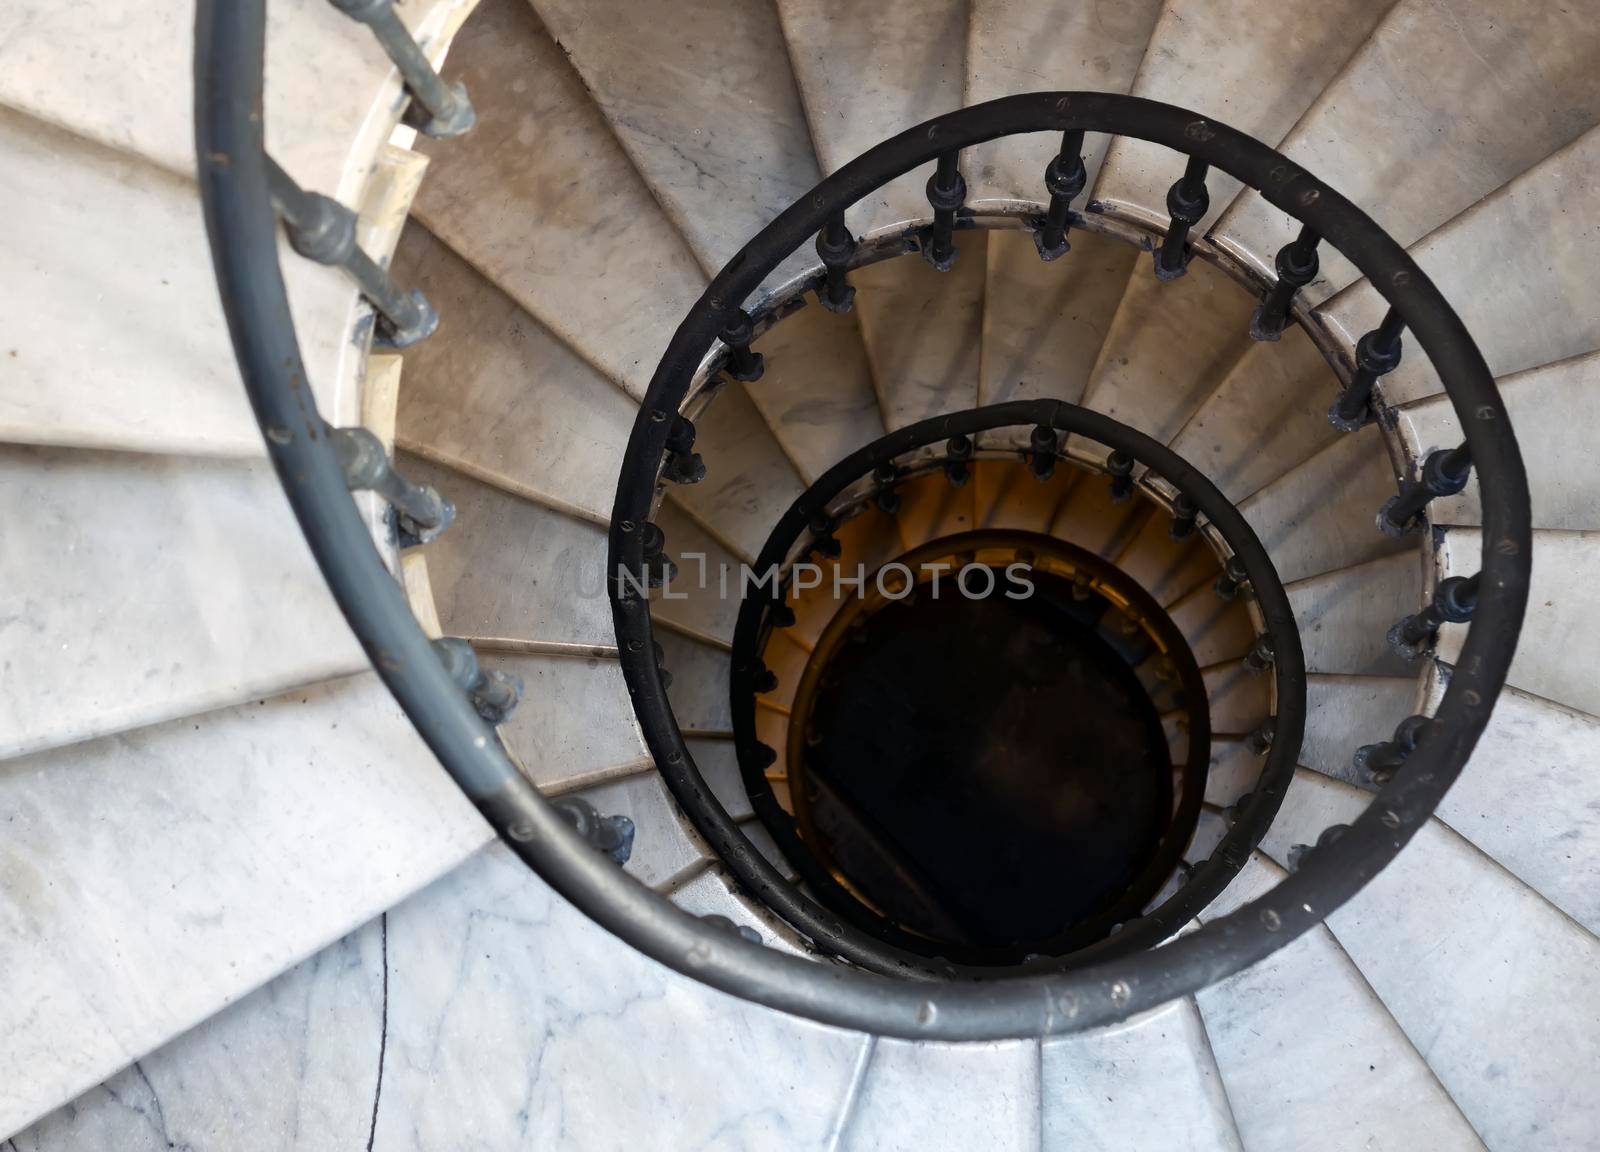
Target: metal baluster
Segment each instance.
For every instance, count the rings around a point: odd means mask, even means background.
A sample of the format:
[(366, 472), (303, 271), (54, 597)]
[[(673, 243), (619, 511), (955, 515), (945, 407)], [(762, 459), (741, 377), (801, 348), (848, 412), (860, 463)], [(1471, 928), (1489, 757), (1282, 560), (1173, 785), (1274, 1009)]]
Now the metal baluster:
[(620, 865), (625, 864), (630, 857), (635, 835), (635, 827), (631, 819), (622, 815), (601, 816), (592, 804), (580, 797), (566, 796), (551, 801), (552, 806), (566, 818), (585, 841)]
[(1054, 473), (1057, 459), (1058, 437), (1056, 430), (1048, 425), (1041, 424), (1034, 427), (1030, 434), (1030, 445), (1028, 456), (1030, 467), (1034, 476), (1041, 481), (1049, 479)]
[(1395, 497), (1390, 498), (1380, 509), (1377, 518), (1377, 527), (1387, 535), (1400, 537), (1419, 525), (1429, 502), (1437, 497), (1452, 496), (1463, 490), (1470, 475), (1472, 464), (1469, 449), (1464, 444), (1456, 448), (1435, 450), (1424, 459), (1418, 480), (1405, 482)]
[(817, 237), (816, 250), (827, 271), (825, 282), (817, 294), (819, 303), (827, 310), (840, 314), (848, 313), (852, 308), (856, 290), (847, 280), (848, 265), (859, 245), (845, 225), (844, 216), (840, 214), (828, 221)]
[(1390, 308), (1378, 328), (1368, 332), (1358, 340), (1355, 353), (1356, 371), (1349, 385), (1337, 396), (1329, 410), (1329, 423), (1342, 431), (1354, 431), (1363, 426), (1368, 419), (1372, 392), (1378, 379), (1394, 370), (1401, 362), (1404, 321), (1396, 309)]
[(752, 673), (752, 687), (754, 692), (758, 694), (768, 694), (778, 689), (779, 681), (777, 675), (762, 662), (758, 660), (754, 666)]
[(968, 464), (973, 454), (973, 443), (970, 437), (963, 435), (950, 438), (946, 443), (947, 457), (944, 467), (945, 474), (950, 484), (958, 488), (966, 484), (970, 477), (970, 469)]
[(666, 553), (664, 531), (654, 522), (646, 522), (641, 531), (641, 538), (644, 566), (644, 580), (647, 587), (653, 588), (666, 586), (677, 576), (678, 566)]
[(1386, 785), (1415, 749), (1432, 723), (1430, 717), (1414, 715), (1400, 721), (1391, 740), (1363, 746), (1354, 753), (1353, 765), (1357, 773), (1379, 787)]
[(1433, 644), (1442, 623), (1465, 623), (1470, 621), (1475, 610), (1480, 576), (1450, 577), (1440, 581), (1436, 588), (1432, 602), (1419, 612), (1407, 617), (1392, 627), (1387, 636), (1389, 643), (1405, 657), (1414, 658), (1425, 653)]
[(1246, 736), (1245, 742), (1247, 747), (1253, 754), (1258, 756), (1266, 754), (1270, 748), (1275, 737), (1276, 717), (1269, 717), (1255, 729)]
[(829, 559), (838, 559), (842, 554), (842, 546), (835, 535), (837, 525), (829, 516), (818, 514), (809, 520), (809, 530), (812, 536), (810, 548), (818, 554)]
[(760, 932), (751, 926), (737, 924), (729, 918), (720, 914), (707, 914), (700, 917), (702, 922), (716, 929), (734, 934), (747, 941), (754, 944), (763, 944)]
[(1110, 488), (1110, 498), (1113, 504), (1123, 503), (1131, 497), (1133, 486), (1132, 475), (1135, 463), (1131, 455), (1120, 450), (1112, 452), (1107, 461), (1106, 470), (1111, 479)]
[(1225, 564), (1224, 569), (1213, 584), (1213, 591), (1222, 601), (1232, 601), (1248, 583), (1249, 579), (1248, 573), (1243, 562), (1236, 554), (1229, 557)]
[(1184, 175), (1170, 187), (1167, 197), (1167, 206), (1171, 222), (1162, 245), (1155, 250), (1155, 275), (1163, 283), (1185, 275), (1189, 258), (1186, 243), (1190, 229), (1204, 217), (1209, 208), (1209, 195), (1205, 185), (1208, 163), (1190, 156)]
[(372, 490), (395, 509), (401, 547), (408, 547), (430, 542), (447, 529), (454, 519), (455, 507), (431, 486), (412, 483), (398, 472), (375, 434), (363, 427), (329, 428), (327, 433), (350, 491)]
[(396, 286), (387, 271), (370, 258), (356, 243), (356, 213), (329, 197), (303, 190), (269, 155), (266, 161), (271, 198), (283, 219), (291, 247), (302, 256), (324, 265), (340, 267), (349, 275), (380, 315), (373, 343), (390, 348), (403, 348), (432, 334), (438, 326), (438, 315), (420, 291), (404, 292)]
[(742, 309), (735, 309), (732, 318), (720, 337), (730, 352), (722, 370), (735, 381), (748, 383), (758, 381), (764, 373), (764, 356), (749, 349), (754, 337), (753, 322), (749, 314)]
[(874, 470), (873, 477), (876, 488), (874, 497), (877, 507), (886, 514), (894, 515), (900, 507), (900, 499), (895, 487), (900, 472), (891, 462), (878, 465)]
[(1272, 666), (1275, 659), (1275, 642), (1271, 633), (1263, 633), (1258, 637), (1245, 657), (1243, 662), (1246, 669), (1255, 672), (1263, 671)]
[[(349, 17), (368, 26), (400, 72), (404, 83), (416, 104), (408, 111), (406, 122), (432, 138), (448, 138), (462, 135), (475, 125), (476, 116), (463, 84), (448, 85), (443, 81), (395, 11), (392, 0), (331, 0), (332, 5)], [(426, 111), (426, 118), (415, 113), (417, 106)]]
[(1250, 338), (1257, 341), (1277, 341), (1286, 325), (1291, 304), (1296, 293), (1316, 277), (1319, 266), (1317, 247), (1321, 237), (1309, 226), (1303, 226), (1296, 240), (1281, 248), (1275, 256), (1275, 266), (1278, 279), (1253, 313), (1249, 329)]
[(476, 653), (466, 639), (452, 637), (433, 640), (432, 646), (451, 677), (468, 697), (480, 717), (490, 724), (498, 725), (506, 721), (515, 709), (523, 693), (523, 683), (520, 677), (503, 671), (482, 669)]
[(1314, 847), (1303, 844), (1292, 845), (1287, 856), (1288, 870), (1292, 873), (1298, 871), (1316, 849), (1336, 842), (1348, 829), (1348, 825), (1338, 824), (1328, 827), (1320, 834)]
[(1086, 170), (1082, 156), (1084, 133), (1080, 130), (1067, 130), (1063, 135), (1060, 150), (1046, 167), (1045, 186), (1051, 197), (1045, 221), (1034, 233), (1036, 246), (1043, 261), (1052, 261), (1070, 250), (1067, 234), (1070, 224), (1070, 202), (1083, 191), (1086, 184)]
[(1198, 509), (1193, 499), (1186, 494), (1179, 493), (1173, 505), (1172, 512), (1173, 517), (1169, 530), (1169, 537), (1178, 542), (1186, 539), (1194, 532), (1198, 515)]
[(941, 155), (936, 162), (936, 169), (926, 184), (926, 193), (934, 214), (929, 242), (923, 255), (939, 271), (947, 271), (953, 266), (957, 252), (952, 240), (957, 210), (964, 204), (967, 188), (958, 167), (959, 152), (953, 151)]
[(670, 482), (684, 485), (697, 483), (705, 478), (706, 468), (702, 455), (693, 451), (697, 431), (692, 421), (680, 415), (674, 417), (667, 436), (666, 445), (669, 455), (663, 466), (662, 478)]

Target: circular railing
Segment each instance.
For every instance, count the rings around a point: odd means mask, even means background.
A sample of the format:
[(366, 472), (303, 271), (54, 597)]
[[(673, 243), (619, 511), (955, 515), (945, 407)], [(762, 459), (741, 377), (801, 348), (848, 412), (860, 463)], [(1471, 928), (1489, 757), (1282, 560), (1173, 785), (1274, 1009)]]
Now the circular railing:
[[(948, 255), (962, 148), (1014, 133), (1061, 132), (1064, 148), (1047, 175), (1051, 203), (1038, 228), (1041, 256), (1059, 257), (1076, 193), (1083, 132), (1143, 138), (1187, 156), (1187, 168), (1169, 200), (1173, 223), (1157, 256), (1164, 277), (1182, 270), (1189, 227), (1203, 214), (1205, 172), (1217, 167), (1302, 222), (1311, 238), (1340, 250), (1392, 306), (1384, 340), (1368, 341), (1355, 381), (1370, 394), (1404, 327), (1433, 361), (1466, 433), (1462, 448), (1404, 488), (1383, 517), (1392, 525), (1420, 519), (1428, 497), (1478, 471), (1485, 541), (1480, 574), (1433, 611), (1435, 621), (1471, 612), (1472, 624), (1437, 712), (1359, 818), (1322, 842), (1280, 886), (1238, 910), (1153, 950), (1106, 956), (1073, 971), (983, 981), (899, 979), (782, 953), (683, 912), (618, 869), (519, 773), (491, 728), (416, 622), (350, 498), (349, 440), (323, 422), (307, 383), (278, 261), (271, 163), (263, 147), (265, 0), (198, 0), (196, 25), (195, 100), (198, 175), (219, 290), (244, 383), (285, 494), (335, 598), (378, 672), (452, 778), (523, 860), (596, 922), (667, 966), (748, 1000), (831, 1024), (894, 1037), (969, 1040), (1056, 1034), (1120, 1020), (1237, 972), (1315, 926), (1393, 859), (1427, 818), (1466, 762), (1506, 676), (1525, 606), (1532, 544), (1526, 479), (1507, 415), (1488, 369), (1458, 317), (1405, 250), (1337, 192), (1264, 144), (1182, 109), (1129, 97), (1090, 93), (1037, 93), (990, 101), (911, 128), (844, 166), (771, 223), (716, 276), (675, 333), (648, 389), (621, 468), (610, 543), (614, 616), (623, 668), (652, 752), (665, 772), (690, 761), (654, 660), (647, 598), (629, 594), (622, 573), (642, 571), (656, 491), (677, 413), (701, 364), (724, 332), (732, 337), (725, 360), (734, 372), (751, 369), (743, 303), (787, 255), (817, 237), (826, 268), (825, 302), (842, 307), (850, 248), (840, 233), (844, 209), (891, 179), (927, 163), (937, 165), (929, 196), (936, 216), (927, 251)], [(418, 300), (397, 296), (342, 243), (320, 247), (302, 235), (304, 251), (367, 277), (396, 343), (429, 328)], [(464, 128), (471, 117), (445, 114), (450, 93), (417, 74), (419, 54), (396, 42), (393, 24), (375, 25), (403, 71), (442, 136)], [(367, 472), (372, 485), (404, 502), (418, 529), (437, 528), (443, 511), (381, 470)], [(339, 222), (320, 200), (310, 205), (277, 188), (290, 228), (318, 232)], [(1259, 329), (1266, 334), (1295, 289), (1286, 272), (1264, 301)], [(1406, 637), (1429, 627), (1423, 612)]]

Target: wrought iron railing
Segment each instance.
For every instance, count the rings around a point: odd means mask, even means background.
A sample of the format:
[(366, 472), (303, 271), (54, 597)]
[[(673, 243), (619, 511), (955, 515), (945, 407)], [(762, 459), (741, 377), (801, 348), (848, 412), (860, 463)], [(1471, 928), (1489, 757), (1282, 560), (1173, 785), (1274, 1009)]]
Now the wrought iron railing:
[[(318, 413), (306, 380), (278, 262), (270, 163), (263, 148), (264, 0), (198, 0), (195, 94), (199, 179), (219, 289), (242, 375), (273, 465), (332, 592), (380, 675), (459, 786), (525, 862), (597, 922), (662, 963), (735, 995), (821, 1021), (887, 1036), (953, 1040), (1042, 1035), (1078, 1030), (1130, 1016), (1242, 969), (1313, 927), (1388, 863), (1425, 821), (1467, 760), (1506, 676), (1526, 601), (1531, 539), (1526, 481), (1510, 425), (1488, 370), (1459, 319), (1406, 252), (1336, 191), (1262, 143), (1182, 109), (1128, 97), (1091, 93), (1037, 93), (990, 101), (911, 128), (839, 169), (765, 228), (716, 276), (677, 330), (650, 384), (622, 464), (611, 530), (611, 572), (643, 570), (659, 479), (693, 444), (679, 415), (699, 369), (710, 361), (747, 377), (756, 371), (747, 339), (772, 318), (751, 296), (782, 260), (816, 238), (826, 266), (806, 283), (835, 307), (848, 306), (850, 268), (890, 246), (854, 241), (842, 227), (844, 210), (898, 175), (932, 163), (932, 224), (917, 244), (936, 265), (961, 217), (959, 155), (974, 144), (1016, 133), (1061, 132), (1067, 157), (1046, 186), (1053, 208), (1036, 214), (1043, 253), (1086, 219), (1071, 212), (1073, 158), (1086, 132), (1140, 137), (1187, 157), (1156, 264), (1163, 276), (1179, 273), (1195, 255), (1187, 232), (1204, 215), (1206, 173), (1215, 167), (1260, 193), (1350, 260), (1391, 304), (1392, 316), (1367, 345), (1340, 412), (1353, 422), (1370, 411), (1373, 381), (1392, 368), (1402, 328), (1411, 334), (1438, 370), (1466, 434), (1452, 477), (1470, 461), (1480, 474), (1484, 551), (1470, 599), (1473, 621), (1437, 711), (1359, 819), (1324, 834), (1283, 884), (1232, 914), (1149, 951), (1106, 951), (1073, 970), (989, 980), (901, 979), (782, 953), (683, 912), (615, 867), (623, 830), (586, 811), (573, 815), (546, 801), (517, 769), (475, 703), (418, 626), (351, 501), (337, 439)], [(611, 588), (620, 657), (650, 748), (663, 771), (698, 778), (668, 703), (644, 594), (619, 575)], [(413, 92), (432, 104), (422, 122), (447, 135), (466, 118), (380, 12), (378, 29)], [(1271, 628), (1278, 672), (1299, 643), (1285, 605)], [(818, 910), (814, 944), (846, 955), (846, 931)], [(1086, 413), (1059, 405), (1040, 425), (1063, 429)], [(1264, 734), (1262, 746), (1298, 742), (1298, 732)], [(1224, 524), (1230, 512), (1199, 505), (1197, 513)], [(1264, 285), (1264, 309), (1284, 288)], [(1151, 943), (1176, 925), (1147, 928)], [(1111, 938), (1123, 948), (1138, 925)], [(1247, 577), (1265, 574), (1244, 555)], [(1131, 487), (1132, 467), (1112, 477)]]

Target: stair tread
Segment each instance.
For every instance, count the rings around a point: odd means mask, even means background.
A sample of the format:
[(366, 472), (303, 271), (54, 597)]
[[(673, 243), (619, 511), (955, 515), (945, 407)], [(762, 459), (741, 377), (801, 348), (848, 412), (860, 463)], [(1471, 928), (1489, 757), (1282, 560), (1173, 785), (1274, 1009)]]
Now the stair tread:
[[(1307, 10), (1290, 10), (1256, 0), (1167, 0), (1151, 33), (1131, 94), (1195, 110), (1272, 145), (1280, 141), (1367, 37), (1391, 0), (1342, 0)], [(1166, 194), (1183, 170), (1184, 158), (1161, 146), (1130, 138), (1117, 138), (1112, 144), (1099, 180), (1092, 185), (1094, 199), (1163, 225), (1167, 222)], [(1201, 235), (1237, 195), (1243, 185), (1215, 170), (1206, 178), (1212, 206), (1194, 232)]]
[(397, 453), (398, 466), (413, 482), (430, 484), (456, 506), (456, 520), (442, 536), (423, 547), (440, 619), (446, 635), (541, 642), (610, 650), (616, 642), (606, 590), (607, 533), (600, 526), (543, 506), (411, 454)]
[(655, 629), (655, 640), (662, 646), (665, 668), (673, 677), (667, 694), (680, 728), (687, 734), (693, 732), (732, 732), (732, 723), (727, 687), (730, 674), (731, 655), (726, 651), (663, 627)]
[(1226, 602), (1217, 596), (1210, 583), (1204, 583), (1168, 606), (1168, 614), (1184, 636), (1198, 665), (1202, 667), (1241, 659), (1256, 641), (1256, 631), (1247, 602), (1241, 596)]
[(1395, 476), (1380, 434), (1370, 427), (1342, 437), (1242, 503), (1239, 508), (1266, 547), (1282, 582), (1289, 583), (1415, 548), (1413, 538), (1394, 539), (1376, 529), (1377, 509), (1396, 492)]
[[(821, 179), (775, 8), (729, 0), (683, 0), (653, 6), (649, 19), (641, 19), (630, 0), (539, 0), (533, 5), (580, 75), (638, 170), (709, 274), (717, 270), (763, 227)], [(791, 271), (817, 259), (807, 248), (786, 266)]]
[[(8, 327), (5, 372), (0, 374), (0, 436), (11, 441), (209, 455), (264, 456), (263, 443), (238, 377), (194, 186), (139, 159), (95, 145), (22, 115), (0, 110), (0, 149), (6, 156), (0, 186), (12, 222), (0, 260), (8, 313), (26, 321)], [(298, 258), (284, 241), (279, 249), (299, 343), (322, 414), (336, 426), (358, 419), (359, 356), (346, 345), (358, 296), (338, 271)], [(183, 316), (181, 331), (171, 331), (173, 316)]]
[(917, 256), (902, 256), (857, 270), (851, 276), (857, 289), (856, 308), (886, 427), (893, 430), (919, 420), (977, 406), (983, 323), (987, 232), (960, 231), (953, 238), (958, 257), (952, 269), (942, 275)]
[[(667, 553), (678, 563), (679, 577), (668, 588), (652, 591), (651, 612), (653, 620), (680, 627), (696, 637), (731, 644), (742, 596), (741, 580), (742, 561), (706, 531), (705, 527), (670, 497), (659, 505), (654, 520), (665, 536)], [(727, 595), (722, 593), (725, 572)], [(700, 578), (703, 564), (706, 577)]]
[(686, 821), (658, 773), (652, 771), (587, 788), (580, 793), (603, 816), (622, 815), (632, 821), (635, 831), (631, 854), (623, 868), (642, 884), (654, 887), (667, 882), (687, 868), (712, 858), (715, 854)]
[(1135, 265), (1083, 396), (1083, 406), (1106, 414), (1164, 442), (1175, 436), (1249, 347), (1248, 326), (1255, 303), (1252, 297), (1214, 266), (1196, 259), (1182, 278), (1163, 284), (1155, 279), (1152, 259), (1144, 256)]
[(796, 955), (806, 955), (805, 949), (780, 924), (767, 917), (759, 916), (729, 889), (737, 882), (721, 868), (711, 867), (672, 892), (672, 900), (678, 907), (697, 916), (720, 915), (739, 925), (752, 928), (758, 932), (766, 946)]
[(418, 149), (439, 160), (419, 193), (414, 212), (424, 224), (546, 326), (637, 399), (641, 397), (677, 323), (705, 288), (705, 275), (617, 141), (574, 70), (525, 0), (486, 0), (460, 37), (444, 78), (467, 83), (478, 111), (478, 124), (471, 134), (445, 142), (419, 141)]
[[(1563, 146), (1600, 120), (1600, 76), (1591, 65), (1599, 43), (1591, 12), (1529, 3), (1510, 10), (1494, 0), (1470, 0), (1444, 7), (1427, 0), (1399, 0), (1284, 140), (1278, 150), (1365, 209), (1397, 242), (1408, 245)], [(1212, 232), (1225, 246), (1269, 274), (1276, 250), (1293, 238), (1298, 225), (1255, 193), (1247, 192), (1232, 205)], [(1312, 305), (1356, 278), (1354, 267), (1324, 244), (1319, 278), (1301, 292)]]
[(1414, 553), (1402, 552), (1290, 582), (1285, 589), (1299, 629), (1306, 668), (1313, 673), (1378, 676), (1409, 674), (1414, 668), (1387, 643), (1387, 629), (1422, 604), (1422, 558)]
[[(147, 158), (188, 180), (193, 178), (195, 163), (193, 94), (194, 6), (181, 0), (156, 0), (133, 11), (111, 12), (95, 4), (60, 5), (41, 0), (17, 0), (0, 18), (0, 102), (103, 144)], [(268, 150), (303, 184), (354, 205), (375, 157), (399, 119), (401, 90), (398, 76), (370, 30), (320, 0), (281, 0), (268, 11), (264, 126)], [(475, 0), (426, 0), (397, 6), (396, 12), (436, 62)]]
[[(870, 148), (920, 122), (959, 108), (963, 101), (968, 13), (965, 0), (909, 0), (891, 5), (847, 3), (842, 0), (778, 0), (778, 11), (822, 173), (830, 174)], [(897, 178), (845, 212), (849, 228), (858, 235), (884, 225), (931, 216), (924, 189), (931, 165)]]
[(397, 436), (400, 447), (556, 506), (565, 506), (600, 521), (609, 520), (620, 465), (638, 408), (631, 398), (417, 222), (404, 232), (392, 267), (401, 282), (421, 288), (441, 314), (440, 327), (432, 337), (404, 350), (405, 379), (399, 395)]
[[(11, 508), (0, 556), (0, 587), (6, 587), (15, 624), (7, 662), (8, 690), (0, 701), (0, 757), (70, 743), (214, 708), (358, 670), (367, 662), (330, 595), (267, 463), (8, 446), (0, 448), (0, 485)], [(273, 602), (246, 606), (241, 588), (270, 588)]]
[[(1600, 178), (1600, 129), (1594, 129), (1531, 168), (1410, 247), (1410, 252), (1463, 320), (1492, 372), (1503, 375), (1600, 349), (1600, 292), (1591, 273), (1600, 254), (1600, 227), (1571, 215)], [(1386, 305), (1365, 280), (1353, 284), (1318, 309), (1351, 342), (1380, 322)], [(1380, 381), (1378, 391), (1389, 404), (1403, 403), (1443, 392), (1443, 385), (1429, 359), (1413, 341), (1408, 341), (1399, 367)], [(1484, 292), (1486, 283), (1500, 286), (1498, 291)], [(1588, 33), (1592, 53), (1596, 36)]]
[[(1199, 992), (1196, 997), (1240, 1136), (1247, 1148), (1340, 1152), (1352, 1146), (1397, 1152), (1428, 1148), (1445, 1152), (1484, 1147), (1425, 1062), (1326, 927), (1320, 925), (1247, 970)], [(1255, 854), (1230, 888), (1230, 898), (1242, 900), (1273, 888), (1285, 873)]]
[[(1041, 1104), (1038, 1041), (949, 1045), (879, 1039), (874, 1042), (865, 1071), (842, 1128), (839, 1152), (918, 1152), (930, 1148), (984, 1148), (1004, 1152), (1038, 1148)], [(981, 1082), (983, 1092), (971, 1090)]]
[[(1600, 716), (1600, 622), (1596, 620), (1591, 576), (1600, 564), (1600, 532), (1535, 531), (1527, 608), (1506, 682), (1511, 686), (1588, 714)], [(1461, 527), (1443, 531), (1435, 556), (1441, 576), (1474, 574), (1480, 570), (1484, 536), (1480, 529)], [(1456, 664), (1470, 624), (1446, 624), (1440, 628), (1437, 650), (1439, 659)]]
[(1165, 510), (1146, 504), (1151, 513), (1126, 547), (1115, 556), (1115, 563), (1124, 574), (1134, 579), (1164, 607), (1171, 605), (1194, 590), (1210, 586), (1222, 570), (1216, 555), (1197, 530), (1180, 541), (1171, 538), (1172, 516)]
[[(1326, 922), (1339, 942), (1483, 1140), (1490, 1148), (1581, 1147), (1600, 1121), (1600, 1102), (1581, 1088), (1600, 1076), (1594, 1009), (1600, 998), (1600, 942), (1438, 820), (1429, 820), (1403, 853)], [(1368, 803), (1369, 795), (1311, 772), (1299, 772), (1262, 847), (1281, 865), (1291, 843), (1311, 843), (1328, 824), (1350, 821)]]
[(1201, 1020), (1191, 999), (1181, 999), (1113, 1027), (1043, 1042), (1041, 1061), (1043, 1115), (1041, 1147), (1048, 1152), (1119, 1152), (1126, 1149), (1184, 1148), (1190, 1152), (1240, 1152), (1241, 1144)]
[[(1103, 92), (1126, 92), (1133, 80), (1161, 6), (1157, 0), (1141, 0), (1104, 8), (1042, 4), (1029, 0), (972, 0), (966, 52), (965, 101), (968, 105), (1016, 94), (1055, 89), (1090, 89)], [(989, 198), (1047, 201), (1044, 173), (1059, 145), (1059, 136), (1039, 132), (988, 142), (969, 149), (968, 178), (973, 200)], [(1089, 187), (1093, 187), (1108, 141), (1104, 136), (1086, 137), (1084, 155)]]
[(0, 1054), (0, 1131), (11, 1132), (185, 1030), (454, 866), (492, 835), (373, 675), (363, 675), (13, 761), (7, 765), (7, 853), (14, 882), (4, 885), (5, 920), (13, 926), (0, 943), (0, 963), (10, 975), (3, 1009), (7, 1042)]
[(979, 402), (984, 405), (1013, 400), (1053, 398), (1076, 403), (1082, 397), (1121, 300), (1114, 287), (1127, 281), (1140, 250), (1118, 239), (1086, 231), (1070, 232), (1071, 252), (1052, 262), (1041, 261), (1030, 232), (998, 228), (987, 235), (988, 261), (983, 318)]
[(1307, 677), (1307, 711), (1305, 731), (1298, 763), (1334, 778), (1360, 785), (1351, 760), (1358, 747), (1389, 740), (1400, 721), (1420, 710), (1420, 689), (1414, 677), (1368, 676), (1345, 676), (1312, 674)]

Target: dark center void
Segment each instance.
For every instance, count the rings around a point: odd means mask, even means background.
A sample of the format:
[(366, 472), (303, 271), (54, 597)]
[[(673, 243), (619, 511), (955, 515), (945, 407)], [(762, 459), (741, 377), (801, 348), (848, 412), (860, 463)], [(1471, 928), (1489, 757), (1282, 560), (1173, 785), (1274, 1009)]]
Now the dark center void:
[(1031, 952), (1049, 953), (1052, 939), (1119, 897), (1152, 856), (1172, 815), (1172, 772), (1162, 722), (1131, 665), (1143, 656), (1107, 618), (1107, 602), (1036, 569), (1032, 597), (1008, 600), (1002, 573), (995, 595), (971, 601), (945, 583), (936, 599), (924, 585), (913, 596), (864, 615), (830, 658), (809, 711), (804, 766), (812, 837), (854, 887), (900, 925), (929, 939), (929, 954), (983, 956), (990, 961), (1015, 962)]

